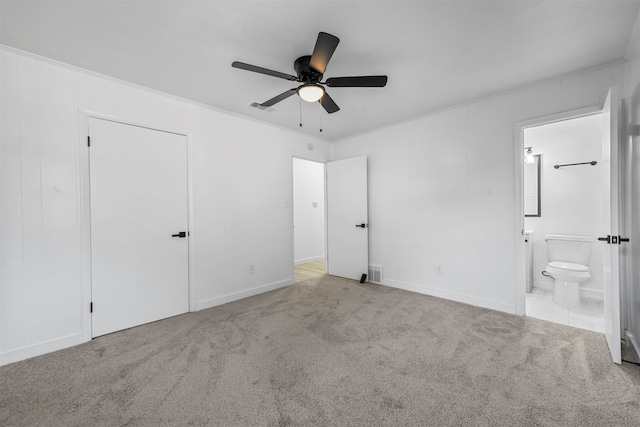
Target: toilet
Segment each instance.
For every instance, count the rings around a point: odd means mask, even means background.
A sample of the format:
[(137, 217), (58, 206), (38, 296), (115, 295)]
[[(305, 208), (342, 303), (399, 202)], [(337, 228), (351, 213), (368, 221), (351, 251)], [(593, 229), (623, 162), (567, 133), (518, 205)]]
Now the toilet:
[(553, 302), (559, 304), (564, 304), (570, 306), (576, 306), (580, 305), (579, 283), (583, 282), (591, 277), (588, 266), (590, 258), (593, 239), (587, 236), (581, 236), (546, 234), (545, 238), (547, 245), (548, 264), (545, 271), (554, 279), (554, 289)]

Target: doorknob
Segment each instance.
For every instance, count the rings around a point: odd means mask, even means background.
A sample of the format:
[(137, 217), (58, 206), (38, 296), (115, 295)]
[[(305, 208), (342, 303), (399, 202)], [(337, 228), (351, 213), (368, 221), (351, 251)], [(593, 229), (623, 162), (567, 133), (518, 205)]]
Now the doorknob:
[(361, 224), (357, 224), (354, 226), (361, 228), (365, 228), (369, 225), (363, 223)]
[(596, 238), (600, 241), (604, 241), (608, 243), (606, 244), (610, 244), (611, 242), (611, 237), (612, 236), (608, 235), (605, 237), (600, 237)]
[(180, 232), (177, 234), (173, 234), (172, 237), (175, 237), (184, 238), (188, 235), (187, 234), (186, 232)]

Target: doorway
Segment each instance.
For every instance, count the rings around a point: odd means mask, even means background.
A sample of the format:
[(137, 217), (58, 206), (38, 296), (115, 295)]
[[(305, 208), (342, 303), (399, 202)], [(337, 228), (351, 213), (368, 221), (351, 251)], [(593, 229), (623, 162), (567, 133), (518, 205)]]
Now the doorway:
[[(603, 172), (602, 151), (603, 118), (601, 112), (529, 126), (524, 129), (523, 147), (524, 161), (524, 223), (526, 279), (525, 314), (530, 317), (603, 333), (605, 332), (603, 293), (604, 278), (603, 261), (605, 246), (600, 244), (597, 239), (603, 223)], [(582, 261), (567, 259), (561, 261), (583, 264), (588, 268), (589, 277), (579, 284), (577, 291), (578, 300), (570, 303), (562, 293), (566, 285), (546, 271), (551, 260), (548, 256), (548, 245), (566, 245), (564, 238), (555, 236), (572, 236), (570, 242), (579, 242), (588, 252)]]
[(293, 179), (294, 256), (294, 281), (297, 283), (321, 277), (326, 273), (326, 223), (325, 218), (326, 214), (325, 191), (325, 164), (318, 162), (294, 157), (292, 161)]

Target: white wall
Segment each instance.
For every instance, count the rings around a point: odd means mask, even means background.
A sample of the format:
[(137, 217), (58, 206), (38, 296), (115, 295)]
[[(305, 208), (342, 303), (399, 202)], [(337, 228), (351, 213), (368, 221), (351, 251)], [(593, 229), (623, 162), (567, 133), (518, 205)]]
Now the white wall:
[[(584, 235), (594, 238), (589, 266), (591, 278), (581, 284), (582, 296), (603, 299), (603, 251), (606, 246), (596, 240), (602, 227), (603, 198), (602, 175), (602, 114), (595, 114), (588, 116), (525, 129), (525, 146), (532, 146), (535, 154), (541, 154), (541, 217), (525, 217), (525, 228), (532, 231), (534, 286), (546, 289), (553, 289), (554, 281), (541, 275), (548, 262), (545, 234), (555, 234)], [(584, 162), (597, 161), (596, 166), (586, 165), (566, 167), (555, 169), (553, 165)]]
[(636, 20), (634, 28), (627, 50), (626, 84), (624, 93), (625, 101), (623, 136), (621, 151), (622, 163), (621, 161), (623, 191), (627, 198), (627, 202), (622, 207), (621, 211), (622, 215), (620, 227), (621, 235), (630, 238), (630, 242), (621, 245), (620, 262), (622, 270), (621, 279), (623, 285), (622, 294), (623, 311), (624, 315), (622, 324), (632, 336), (636, 351), (640, 354), (640, 219), (640, 163), (640, 13)]
[[(516, 216), (515, 159), (521, 156), (521, 141), (514, 141), (514, 124), (521, 121), (602, 103), (610, 86), (622, 86), (624, 82), (624, 62), (596, 69), (587, 70), (501, 94), (377, 131), (346, 139), (335, 144), (332, 158), (336, 160), (366, 154), (369, 160), (369, 203), (370, 263), (383, 265), (384, 284), (509, 312), (516, 312), (516, 294), (524, 291), (515, 285), (523, 281), (516, 266), (523, 262), (516, 259), (523, 219)], [(442, 275), (436, 274), (437, 265), (442, 265)]]
[(294, 229), (294, 264), (316, 261), (325, 259), (325, 184), (324, 164), (298, 158), (293, 158), (293, 177)]
[[(205, 308), (292, 283), (293, 238), (291, 156), (297, 155), (311, 156), (306, 144), (314, 144), (313, 157), (325, 162), (329, 155), (329, 144), (321, 140), (220, 112), (175, 98), (7, 50), (1, 50), (1, 186), (0, 365), (82, 342), (83, 331), (83, 282), (81, 232), (80, 155), (86, 155), (81, 145), (79, 107), (153, 127), (185, 130), (192, 135), (194, 209), (195, 269), (191, 280), (197, 308)], [(249, 274), (249, 264), (255, 264), (255, 273)]]

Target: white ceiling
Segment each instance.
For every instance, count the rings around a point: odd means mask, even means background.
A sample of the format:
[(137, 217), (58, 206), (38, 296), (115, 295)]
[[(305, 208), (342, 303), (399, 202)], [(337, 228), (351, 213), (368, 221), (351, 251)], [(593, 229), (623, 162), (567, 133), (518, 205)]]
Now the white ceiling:
[[(584, 1), (566, 0), (532, 1), (180, 1), (1, 1), (0, 43), (262, 121), (334, 140), (395, 123), (500, 91), (623, 58), (640, 4), (640, 0)], [(293, 82), (232, 68), (231, 63), (236, 60), (294, 75), (293, 62), (299, 56), (311, 54), (319, 31), (325, 31), (342, 39), (325, 73), (325, 77), (385, 74), (390, 77), (386, 88), (331, 88), (327, 90), (342, 110), (329, 116), (318, 103), (304, 105), (294, 96), (276, 105), (276, 111), (262, 111), (248, 106), (253, 101), (262, 102), (297, 85)], [(302, 104), (303, 127), (298, 127)]]

